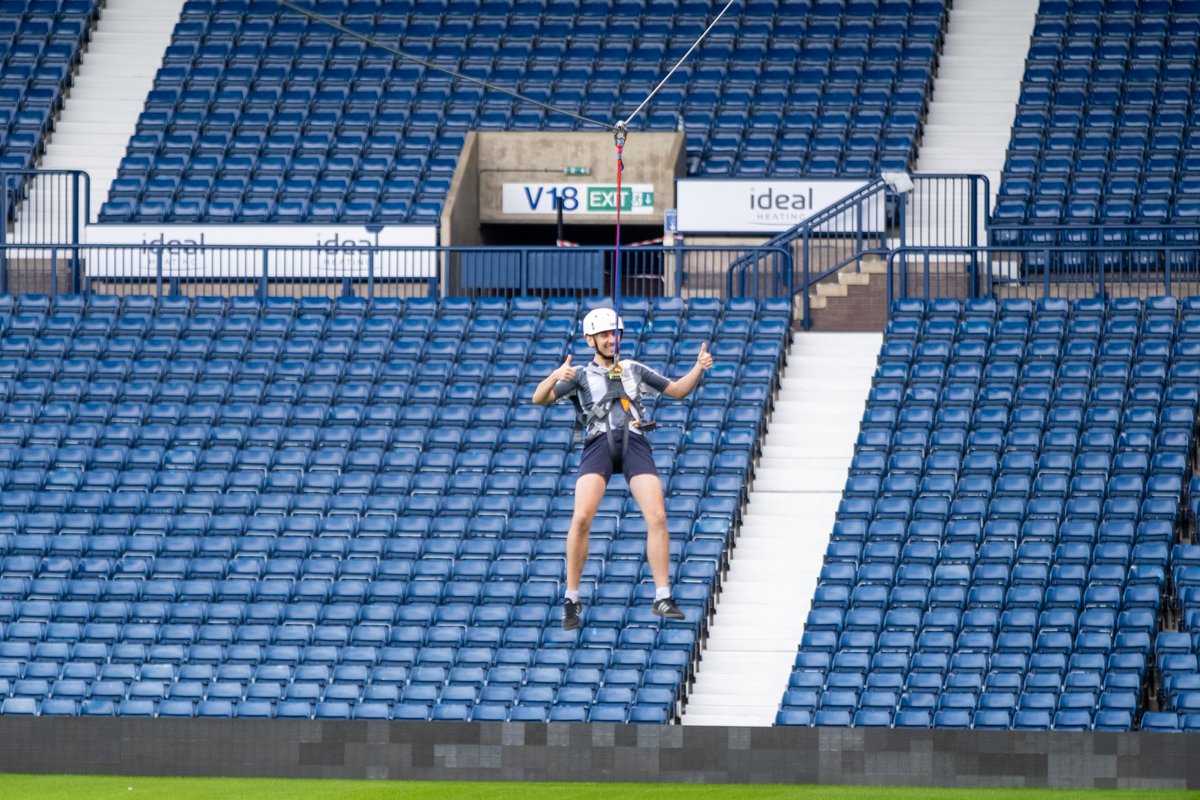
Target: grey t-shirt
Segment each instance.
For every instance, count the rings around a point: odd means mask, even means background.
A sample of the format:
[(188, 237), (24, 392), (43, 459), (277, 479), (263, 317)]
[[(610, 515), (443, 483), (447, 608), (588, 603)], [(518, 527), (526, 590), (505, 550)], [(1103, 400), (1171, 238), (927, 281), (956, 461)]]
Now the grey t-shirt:
[[(619, 402), (613, 402), (608, 413), (590, 418), (591, 411), (609, 392), (609, 369), (592, 362), (577, 370), (573, 380), (557, 382), (553, 388), (556, 399), (570, 398), (583, 415), (589, 419), (584, 435), (585, 439), (625, 428), (641, 436), (641, 431), (635, 426), (630, 425), (632, 419)], [(666, 389), (670, 382), (667, 378), (641, 363), (631, 360), (621, 360), (624, 390), (631, 400), (638, 401), (643, 397), (658, 395)]]

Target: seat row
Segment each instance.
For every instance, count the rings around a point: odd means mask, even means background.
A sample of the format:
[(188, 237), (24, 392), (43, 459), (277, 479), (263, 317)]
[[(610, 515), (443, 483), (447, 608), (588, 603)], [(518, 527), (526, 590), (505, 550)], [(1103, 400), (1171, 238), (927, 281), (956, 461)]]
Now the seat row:
[(365, 701), (355, 704), (344, 701), (285, 701), (244, 700), (237, 703), (223, 699), (202, 701), (133, 699), (117, 702), (107, 699), (90, 698), (81, 702), (71, 698), (47, 698), (39, 702), (33, 698), (6, 698), (0, 706), (0, 714), (34, 716), (120, 716), (124, 717), (282, 719), (442, 721), (587, 722), (665, 724), (677, 716), (672, 703), (650, 702), (628, 704), (616, 702), (597, 702), (591, 705), (560, 703), (533, 703), (526, 705), (481, 702), (472, 704), (451, 701), (386, 703)]
[[(0, 8), (0, 170), (26, 170), (32, 168), (44, 148), (44, 142), (62, 102), (62, 96), (81, 57), (82, 49), (97, 18), (101, 4), (92, 0), (73, 0), (61, 3), (8, 3)], [(11, 201), (20, 201), (24, 196), (19, 182), (5, 187)]]
[[(1003, 173), (995, 220), (1009, 225), (1114, 224), (1168, 224), (1196, 218), (1200, 209), (1176, 184), (1197, 157), (1188, 143), (1195, 125), (1187, 111), (1197, 78), (1193, 68), (1195, 40), (1186, 33), (1195, 27), (1195, 18), (1178, 7), (1167, 7), (1125, 18), (1107, 12), (1062, 28), (1061, 20), (1044, 9), (1039, 10), (1037, 34), (1031, 43), (1017, 116)], [(1159, 255), (1148, 253), (1131, 263), (1157, 266)], [(1108, 177), (1112, 192), (1107, 198), (1093, 191)], [(1039, 193), (1026, 192), (1027, 179), (1038, 173)], [(1142, 179), (1154, 177), (1144, 197), (1135, 203)], [(1179, 254), (1178, 267), (1195, 262), (1195, 252)], [(1122, 253), (1106, 253), (1113, 262), (1120, 263)], [(1131, 181), (1134, 190), (1126, 195), (1124, 181)]]
[[(1167, 383), (1165, 360), (1182, 320), (1175, 300), (1111, 301), (898, 302), (881, 353), (880, 366), (793, 675), (799, 694), (784, 698), (780, 724), (824, 724), (1050, 727), (1131, 729), (1145, 710), (1140, 703), (1145, 664), (1158, 642), (1158, 618), (1183, 501), (1196, 413), (1195, 395), (1179, 382)], [(1046, 381), (1017, 381), (1018, 367), (1011, 366), (1012, 383), (949, 382), (947, 375), (974, 357), (995, 374), (983, 348), (974, 354), (950, 346), (956, 335), (967, 332), (999, 349), (1010, 336), (1021, 358), (1040, 340), (1054, 345), (1045, 354)], [(976, 658), (973, 681), (1001, 663), (1013, 676), (984, 709), (978, 687), (960, 696), (945, 680), (944, 667), (920, 686), (896, 685), (863, 709), (856, 688), (894, 674), (909, 675), (938, 655), (943, 659)], [(1093, 360), (1075, 377), (1058, 374), (1071, 329), (1128, 337), (1121, 369), (1100, 375)], [(1091, 689), (1064, 686), (1062, 667), (1040, 682), (1048, 658), (1089, 666)], [(1108, 660), (1127, 656), (1138, 663), (1121, 664), (1122, 685), (1100, 692)], [(831, 685), (827, 665), (856, 655), (857, 667)], [(809, 659), (825, 656), (812, 676)]]
[[(360, 43), (340, 40), (331, 32), (258, 6), (207, 21), (186, 11), (175, 32), (101, 219), (270, 220), (274, 219), (436, 222), (458, 149), (437, 144), (441, 138), (454, 139), (469, 127), (573, 129), (576, 122), (537, 111), (486, 110), (480, 92), (454, 94), (447, 84), (368, 53)], [(657, 78), (651, 66), (672, 64), (687, 38), (674, 10), (640, 8), (618, 21), (572, 10), (565, 18), (483, 13), (479, 4), (465, 3), (450, 17), (356, 16), (353, 25), (394, 32), (406, 51), (509, 85), (525, 80), (550, 103), (602, 119)], [(699, 108), (713, 109), (720, 87), (745, 88), (748, 102), (756, 89), (776, 83), (781, 102), (789, 88), (777, 76), (792, 76), (798, 63), (812, 68), (800, 83), (819, 104), (827, 72), (840, 102), (854, 104), (876, 58), (889, 66), (903, 60), (903, 70), (883, 69), (875, 96), (892, 105), (896, 78), (911, 79), (918, 90), (894, 93), (905, 112), (919, 114), (945, 16), (939, 2), (884, 13), (877, 32), (862, 14), (819, 18), (811, 27), (766, 5), (742, 21), (736, 42), (718, 35), (703, 47), (676, 104), (691, 96)], [(749, 142), (732, 150), (706, 132), (688, 139), (689, 160), (701, 174), (804, 170), (794, 154), (772, 159), (775, 141)], [(838, 151), (813, 159), (812, 167), (834, 173), (908, 163), (916, 125), (885, 147), (884, 163), (872, 141), (842, 158), (840, 138), (828, 140)], [(650, 114), (638, 122), (648, 129), (678, 129), (677, 114)], [(413, 189), (384, 193), (381, 183), (391, 174), (413, 181)], [(182, 178), (168, 191), (152, 194), (149, 183), (156, 176)], [(214, 194), (219, 176), (234, 177), (241, 185), (220, 196)], [(403, 83), (373, 91), (362, 86), (386, 85), (401, 70)], [(381, 124), (406, 136), (372, 134)], [(838, 36), (848, 67), (834, 57)], [(461, 28), (461, 46), (444, 31)], [(323, 177), (331, 180), (328, 191), (316, 192)], [(742, 115), (737, 131), (744, 133), (750, 115)], [(624, 74), (632, 63), (646, 74)], [(813, 46), (798, 47), (800, 38), (813, 39)], [(340, 18), (337, 7), (322, 10)], [(272, 175), (280, 185), (269, 190)]]
[[(99, 672), (83, 695), (16, 694), (16, 680), (58, 680), (40, 672), (87, 660), (100, 665), (173, 663), (180, 677), (161, 678), (170, 688), (191, 667), (286, 665), (290, 668), (404, 667), (407, 683), (430, 683), (444, 693), (460, 663), (532, 665), (543, 659), (571, 659), (585, 651), (642, 650), (648, 666), (632, 674), (634, 700), (577, 702), (551, 695), (489, 708), (479, 714), (516, 713), (627, 717), (637, 713), (636, 690), (653, 677), (668, 702), (654, 702), (654, 719), (669, 720), (708, 616), (727, 541), (744, 499), (746, 471), (782, 351), (783, 326), (773, 322), (774, 349), (761, 374), (750, 370), (742, 404), (756, 413), (731, 419), (732, 383), (713, 382), (701, 391), (720, 400), (720, 415), (685, 406), (650, 435), (675, 476), (666, 484), (673, 537), (671, 571), (686, 619), (673, 628), (648, 615), (654, 589), (644, 564), (645, 528), (620, 478), (594, 524), (593, 553), (585, 565), (585, 628), (575, 634), (556, 625), (572, 477), (563, 474), (573, 458), (568, 408), (525, 416), (505, 397), (443, 404), (447, 384), (403, 413), (417, 362), (405, 367), (404, 394), (378, 406), (380, 417), (366, 427), (350, 425), (354, 405), (292, 403), (285, 423), (257, 426), (148, 421), (168, 407), (149, 403), (140, 418), (124, 423), (0, 423), (0, 432), (26, 441), (0, 450), (5, 486), (0, 534), (0, 674), (22, 664), (10, 687), (12, 712), (85, 713), (101, 681)], [(248, 314), (256, 325), (286, 315), (289, 325), (317, 316), (328, 329), (346, 319), (425, 319), (432, 331), (441, 319), (521, 321), (534, 334), (551, 319), (550, 303), (342, 303), (266, 302)], [(113, 327), (143, 319), (142, 341), (157, 321), (235, 320), (248, 302), (154, 298), (53, 300), (22, 296), (12, 304), (12, 317), (79, 313), (80, 325), (111, 318)], [(103, 698), (98, 707), (120, 713), (193, 713), (210, 698), (173, 697), (178, 690), (130, 680), (124, 697)], [(132, 358), (105, 401), (78, 398), (75, 413), (132, 412), (121, 396), (157, 368)], [(632, 316), (682, 328), (692, 319), (688, 305), (665, 300), (631, 305)], [(699, 303), (699, 315), (740, 329), (761, 316), (757, 305)], [(317, 701), (364, 708), (372, 681), (362, 678), (360, 702), (321, 693), (283, 711), (317, 715)], [(22, 413), (23, 403), (47, 403), (32, 380), (14, 380), (4, 414)], [(422, 715), (447, 714), (465, 704), (437, 695), (420, 699)], [(310, 442), (301, 448), (246, 449), (260, 438)], [(365, 714), (395, 715), (404, 695), (390, 702), (381, 695)], [(278, 714), (283, 695), (246, 711)], [(133, 445), (164, 435), (158, 448)], [(295, 424), (294, 413), (313, 414), (308, 424)], [(209, 383), (195, 375), (189, 393)]]
[[(123, 296), (97, 293), (52, 295), (33, 293), (17, 295), (0, 294), (0, 313), (77, 313), (89, 316), (126, 314), (202, 316), (249, 315), (294, 316), (298, 314), (343, 317), (424, 318), (431, 326), (439, 320), (506, 319), (556, 317), (578, 318), (594, 307), (612, 307), (611, 298), (599, 298), (584, 304), (572, 297), (465, 298), (461, 297), (381, 297), (341, 296), (337, 298), (277, 296), (209, 296), (128, 294)], [(678, 297), (638, 298), (623, 298), (621, 312), (625, 320), (644, 320), (649, 313), (657, 320), (671, 319), (680, 320), (685, 316), (761, 319), (790, 317), (790, 303), (781, 299), (726, 298), (702, 297), (683, 299)]]

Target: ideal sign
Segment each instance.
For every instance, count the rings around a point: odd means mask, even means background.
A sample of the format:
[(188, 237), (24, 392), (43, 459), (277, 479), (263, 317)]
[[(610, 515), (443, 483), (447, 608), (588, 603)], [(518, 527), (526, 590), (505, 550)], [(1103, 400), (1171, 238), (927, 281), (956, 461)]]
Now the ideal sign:
[[(684, 233), (768, 234), (788, 230), (865, 185), (864, 181), (826, 180), (782, 180), (762, 178), (754, 180), (689, 179), (677, 181), (678, 229)], [(867, 200), (862, 216), (865, 221), (883, 223), (883, 199), (881, 195)]]
[[(617, 189), (615, 184), (577, 184), (571, 183), (539, 184), (505, 183), (502, 187), (502, 213), (507, 214), (542, 214), (553, 215), (557, 213), (557, 203), (561, 201), (564, 214), (569, 215), (594, 214), (615, 214), (617, 209)], [(652, 184), (622, 185), (620, 195), (620, 209), (622, 214), (648, 215), (654, 213), (654, 188)]]
[(282, 248), (267, 250), (266, 269), (269, 277), (364, 277), (369, 273), (379, 277), (427, 277), (436, 273), (436, 258), (430, 253), (389, 250), (385, 248), (425, 248), (437, 245), (437, 229), (433, 226), (389, 226), (368, 228), (350, 225), (185, 225), (144, 223), (138, 224), (94, 224), (86, 227), (86, 243), (93, 245), (122, 245), (120, 257), (93, 260), (88, 267), (91, 278), (140, 275), (199, 276), (219, 278), (249, 278), (261, 276), (264, 268), (260, 248)]

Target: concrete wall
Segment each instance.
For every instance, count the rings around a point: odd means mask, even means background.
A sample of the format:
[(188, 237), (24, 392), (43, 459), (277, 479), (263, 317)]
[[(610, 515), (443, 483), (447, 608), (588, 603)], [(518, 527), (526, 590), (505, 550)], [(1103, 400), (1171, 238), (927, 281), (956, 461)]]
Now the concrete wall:
[[(484, 223), (554, 223), (554, 214), (502, 214), (501, 188), (504, 183), (545, 183), (614, 184), (616, 177), (615, 146), (610, 133), (563, 132), (559, 131), (520, 132), (478, 131), (479, 220)], [(623, 221), (662, 226), (664, 209), (675, 206), (674, 180), (685, 172), (685, 139), (683, 133), (652, 133), (634, 132), (629, 135), (624, 150), (625, 169), (622, 176), (622, 184), (653, 183), (655, 194), (654, 213), (634, 218), (623, 214)], [(616, 215), (571, 216), (571, 224), (613, 225)], [(591, 173), (585, 176), (566, 176), (566, 167), (586, 167)], [(456, 202), (463, 202), (467, 199), (461, 194)], [(459, 172), (468, 167), (460, 162)]]
[(483, 243), (479, 228), (479, 174), (478, 170), (479, 148), (479, 133), (471, 130), (467, 135), (443, 209), (440, 222), (440, 244), (448, 246), (475, 246)]
[(39, 718), (0, 716), (0, 772), (154, 775), (311, 777), (377, 779), (510, 781), (517, 780), (904, 785), (978, 787), (994, 786), (1147, 789), (1200, 789), (1200, 760), (1194, 758), (1200, 739), (1196, 734), (779, 728), (721, 728), (595, 724), (337, 722), (273, 720), (189, 720), (117, 718)]

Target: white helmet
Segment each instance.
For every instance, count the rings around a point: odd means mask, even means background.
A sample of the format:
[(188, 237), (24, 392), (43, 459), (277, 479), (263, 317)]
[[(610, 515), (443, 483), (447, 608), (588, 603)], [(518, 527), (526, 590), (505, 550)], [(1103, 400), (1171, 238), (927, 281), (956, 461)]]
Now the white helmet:
[(624, 330), (624, 321), (617, 317), (616, 312), (610, 308), (598, 308), (588, 312), (583, 321), (583, 331), (585, 335), (595, 335), (600, 333), (617, 329)]

